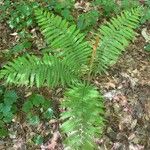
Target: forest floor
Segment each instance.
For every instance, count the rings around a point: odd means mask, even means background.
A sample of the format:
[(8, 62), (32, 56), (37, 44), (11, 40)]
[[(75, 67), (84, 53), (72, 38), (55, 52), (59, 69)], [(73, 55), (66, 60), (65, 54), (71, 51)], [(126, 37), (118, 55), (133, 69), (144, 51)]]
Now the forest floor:
[[(145, 40), (141, 34), (142, 28), (147, 27), (145, 26), (139, 29), (139, 33), (134, 42), (129, 46), (127, 50), (119, 60), (117, 64), (110, 69), (107, 74), (93, 79), (93, 84), (97, 86), (102, 92), (105, 98), (106, 115), (107, 125), (104, 132), (103, 136), (96, 140), (100, 150), (150, 150), (150, 53), (145, 51), (144, 48), (146, 44)], [(43, 122), (37, 127), (28, 126), (24, 120), (24, 117), (22, 113), (20, 113), (9, 127), (11, 133), (8, 137), (4, 139), (0, 139), (0, 150), (36, 150), (40, 149), (45, 150), (59, 150), (63, 149), (61, 142), (62, 137), (59, 131), (59, 121), (56, 119), (51, 120), (48, 122)], [(2, 53), (6, 51), (7, 52), (8, 48), (12, 46), (15, 38), (5, 24), (0, 24), (0, 49)], [(41, 89), (40, 92), (46, 97), (57, 101), (61, 100), (62, 96), (63, 89), (59, 88), (54, 91), (47, 89)], [(39, 133), (45, 136), (44, 142), (46, 142), (41, 146), (33, 146), (30, 138), (34, 133)], [(33, 91), (37, 89), (25, 89), (24, 93), (21, 89), (16, 88), (20, 94), (25, 94)], [(5, 62), (5, 58), (0, 54), (0, 61), (1, 65)]]
[(150, 55), (144, 51), (145, 40), (140, 33), (136, 40), (130, 45), (128, 49), (122, 57), (114, 67), (108, 73), (108, 75), (103, 78), (97, 79), (93, 82), (101, 89), (103, 89), (103, 93), (106, 99), (105, 103), (107, 112), (108, 120), (108, 125), (105, 134), (102, 139), (98, 140), (99, 144), (103, 147), (100, 149), (113, 150), (150, 150)]

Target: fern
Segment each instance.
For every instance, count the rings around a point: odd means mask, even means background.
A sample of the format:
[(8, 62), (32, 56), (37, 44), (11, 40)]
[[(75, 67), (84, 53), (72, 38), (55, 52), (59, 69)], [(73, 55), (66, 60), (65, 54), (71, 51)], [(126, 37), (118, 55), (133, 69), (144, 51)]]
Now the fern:
[(107, 22), (106, 25), (102, 25), (99, 29), (99, 31), (98, 35), (100, 39), (99, 45), (98, 45), (97, 49), (97, 53), (95, 62), (95, 67), (93, 70), (94, 72), (99, 73), (106, 71), (107, 68), (116, 62), (121, 53), (122, 53), (129, 44), (136, 34), (134, 30), (138, 25), (140, 20), (141, 12), (141, 8), (135, 8), (129, 11), (125, 11), (119, 15), (118, 14), (117, 18), (113, 18), (109, 21), (111, 22)]
[(10, 62), (6, 65), (4, 67), (0, 74), (0, 78), (5, 78), (7, 83), (13, 83), (17, 85), (22, 85), (31, 86), (35, 85), (38, 87), (45, 86), (54, 87), (58, 85), (63, 85), (70, 84), (79, 77), (82, 66), (86, 64), (90, 55), (91, 51), (91, 47), (89, 46), (88, 42), (84, 40), (85, 36), (79, 32), (75, 25), (69, 26), (66, 20), (62, 20), (62, 18), (58, 16), (51, 15), (49, 12), (41, 10), (42, 9), (37, 9), (35, 12), (36, 17), (40, 27), (41, 27), (42, 32), (47, 40), (49, 48), (51, 54), (50, 56), (46, 55), (41, 59), (37, 57), (33, 56), (21, 57), (17, 59), (12, 62)]
[(70, 85), (74, 80), (78, 78), (78, 75), (73, 72), (72, 68), (69, 68), (65, 61), (59, 59), (53, 56), (50, 56), (46, 54), (43, 54), (45, 55), (41, 58), (35, 57), (37, 56), (33, 56), (27, 55), (29, 56), (23, 56), (16, 59), (12, 62), (10, 62), (6, 65), (4, 66), (3, 70), (1, 70), (0, 78), (2, 78), (2, 77), (7, 80), (5, 81), (10, 84), (13, 83), (20, 86), (26, 85), (27, 86), (31, 86), (36, 85), (37, 87), (46, 86), (52, 87), (60, 84), (63, 85), (68, 84)]
[(94, 145), (94, 137), (96, 137), (100, 135), (101, 132), (102, 134), (102, 129), (104, 125), (104, 111), (103, 106), (104, 108), (103, 102), (103, 98), (95, 88), (91, 86), (83, 84), (79, 84), (66, 92), (65, 96), (66, 96), (65, 100), (62, 102), (62, 106), (66, 107), (69, 109), (67, 111), (62, 113), (62, 115), (61, 119), (67, 120), (62, 124), (61, 128), (63, 132), (67, 133), (68, 137), (67, 137), (65, 142), (72, 148), (70, 149), (79, 150), (87, 150), (93, 149)]
[(53, 53), (54, 53), (55, 56), (63, 58), (69, 64), (78, 70), (80, 69), (82, 65), (87, 63), (87, 59), (90, 55), (91, 51), (91, 49), (88, 42), (86, 41), (85, 40), (85, 35), (78, 30), (75, 25), (73, 25), (69, 26), (68, 22), (64, 19), (58, 16), (55, 16), (49, 12), (38, 9), (35, 12), (37, 20), (38, 23), (41, 28), (41, 30), (43, 34), (44, 35), (48, 45), (53, 51), (49, 51)]
[[(88, 76), (90, 77), (91, 72), (100, 73), (106, 71), (107, 68), (116, 62), (118, 58), (124, 50), (129, 44), (130, 41), (134, 38), (135, 34), (134, 30), (138, 25), (141, 12), (141, 8), (135, 8), (130, 11), (125, 11), (120, 15), (113, 19), (108, 23), (100, 27), (95, 40), (92, 52), (92, 47), (85, 39), (85, 35), (78, 30), (75, 25), (69, 26), (66, 20), (63, 20), (60, 16), (55, 16), (49, 12), (38, 9), (34, 12), (37, 19), (37, 21), (46, 40), (49, 48), (49, 55), (45, 54), (41, 57), (26, 55), (28, 56), (22, 56), (5, 65), (0, 72), (0, 78), (5, 79), (8, 84), (15, 84), (21, 86), (25, 85), (28, 86), (34, 86), (40, 87), (45, 86), (54, 87), (60, 85), (66, 85), (70, 86), (75, 82), (79, 80), (83, 66), (89, 66), (89, 72)], [(71, 88), (66, 94), (66, 97), (62, 104), (63, 107), (67, 108), (67, 112), (62, 112), (62, 118), (64, 122), (61, 127), (62, 131), (67, 134), (66, 143), (72, 148), (76, 150), (80, 149), (85, 150), (94, 148), (94, 138), (100, 134), (104, 125), (104, 113), (103, 108), (102, 97), (94, 87), (84, 84), (80, 84)]]
[[(92, 53), (92, 50), (89, 44), (85, 39), (85, 35), (79, 32), (75, 25), (69, 26), (67, 22), (60, 17), (49, 13), (40, 9), (36, 10), (35, 13), (40, 27), (47, 40), (48, 45), (52, 51), (50, 50), (51, 54), (50, 56), (44, 57), (41, 59), (35, 56), (21, 57), (9, 63), (1, 70), (0, 77), (6, 79), (7, 83), (14, 83), (20, 85), (27, 85), (31, 86), (35, 85), (38, 87), (47, 85), (52, 86), (63, 85), (71, 83), (75, 78), (80, 75), (81, 71), (83, 65), (87, 65), (88, 60), (89, 56), (94, 54), (94, 58), (92, 55), (92, 64), (90, 64), (90, 72), (93, 68), (93, 72), (100, 73), (107, 70), (106, 69), (110, 66), (115, 63), (122, 52), (129, 43), (129, 41), (133, 38), (135, 34), (134, 29), (136, 28), (139, 21), (140, 11), (139, 7), (130, 11), (126, 11), (116, 18), (114, 18), (106, 25), (101, 26), (99, 30), (99, 35), (100, 41), (97, 47), (93, 50), (97, 52)], [(92, 65), (94, 64), (94, 70)]]

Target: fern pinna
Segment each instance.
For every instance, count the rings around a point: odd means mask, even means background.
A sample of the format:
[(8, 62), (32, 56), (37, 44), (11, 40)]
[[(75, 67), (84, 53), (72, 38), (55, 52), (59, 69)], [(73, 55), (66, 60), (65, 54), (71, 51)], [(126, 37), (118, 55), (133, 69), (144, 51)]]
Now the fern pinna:
[(66, 142), (67, 145), (76, 150), (81, 149), (85, 150), (94, 148), (94, 137), (100, 134), (104, 125), (104, 116), (102, 98), (101, 94), (99, 94), (95, 88), (86, 84), (74, 84), (82, 81), (81, 77), (83, 66), (87, 66), (90, 76), (90, 72), (99, 73), (105, 72), (108, 67), (115, 63), (120, 55), (135, 35), (134, 29), (138, 26), (141, 12), (141, 8), (134, 8), (129, 11), (125, 11), (115, 18), (114, 18), (109, 22), (101, 26), (96, 34), (96, 41), (93, 47), (90, 42), (86, 41), (84, 34), (79, 31), (75, 25), (70, 26), (68, 22), (60, 17), (52, 14), (42, 9), (37, 9), (35, 12), (36, 19), (46, 40), (48, 48), (48, 53), (45, 53), (43, 56), (39, 57), (32, 55), (22, 56), (7, 63), (0, 72), (0, 78), (5, 79), (7, 84), (13, 84), (21, 86), (30, 86), (43, 87), (41, 86), (55, 87), (61, 85), (67, 85), (72, 87), (66, 94), (61, 106), (67, 107), (67, 111), (62, 113), (60, 118), (64, 120), (64, 122), (61, 127), (64, 133), (67, 133)]

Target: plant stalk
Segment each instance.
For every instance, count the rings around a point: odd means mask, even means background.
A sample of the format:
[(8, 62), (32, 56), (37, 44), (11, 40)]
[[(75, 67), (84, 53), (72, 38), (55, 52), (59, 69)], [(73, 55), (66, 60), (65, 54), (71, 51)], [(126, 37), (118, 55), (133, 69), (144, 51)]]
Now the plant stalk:
[(95, 42), (92, 47), (93, 47), (92, 51), (92, 55), (90, 60), (89, 67), (88, 80), (89, 82), (91, 79), (91, 75), (93, 67), (94, 62), (96, 55), (97, 47), (99, 46), (99, 42), (100, 40), (99, 36), (97, 36)]

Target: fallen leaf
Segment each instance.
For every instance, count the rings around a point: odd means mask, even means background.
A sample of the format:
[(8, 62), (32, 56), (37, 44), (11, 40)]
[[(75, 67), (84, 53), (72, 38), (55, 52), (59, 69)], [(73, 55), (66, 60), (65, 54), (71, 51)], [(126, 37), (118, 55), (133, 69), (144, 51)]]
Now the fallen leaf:
[(42, 145), (41, 148), (41, 150), (56, 150), (58, 144), (58, 140), (60, 137), (60, 133), (57, 131), (53, 133), (53, 137), (50, 139), (50, 143), (46, 146)]
[(141, 33), (144, 38), (146, 42), (150, 43), (150, 35), (147, 30), (147, 28), (143, 28)]

